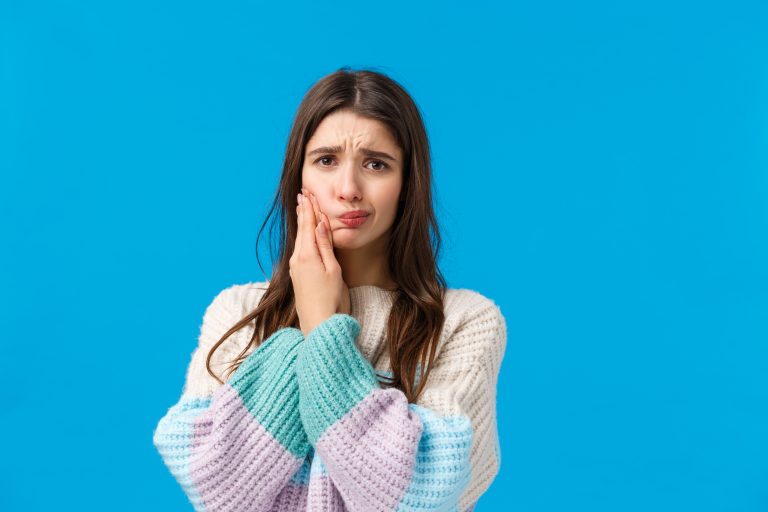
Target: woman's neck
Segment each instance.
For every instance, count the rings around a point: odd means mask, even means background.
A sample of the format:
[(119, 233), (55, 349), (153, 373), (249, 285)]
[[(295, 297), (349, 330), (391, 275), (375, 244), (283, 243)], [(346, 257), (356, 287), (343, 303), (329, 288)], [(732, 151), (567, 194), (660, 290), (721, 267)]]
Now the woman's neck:
[(398, 285), (391, 277), (388, 268), (388, 260), (386, 252), (386, 238), (382, 238), (361, 248), (351, 250), (334, 248), (334, 252), (342, 270), (343, 279), (349, 288), (367, 285), (375, 286), (386, 289), (396, 289)]

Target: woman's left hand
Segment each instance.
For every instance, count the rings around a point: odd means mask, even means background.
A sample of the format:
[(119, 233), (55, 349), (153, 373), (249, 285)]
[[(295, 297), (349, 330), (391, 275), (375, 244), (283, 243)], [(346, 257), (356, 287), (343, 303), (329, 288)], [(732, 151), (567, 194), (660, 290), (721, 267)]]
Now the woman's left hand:
[(296, 308), (299, 317), (300, 327), (305, 337), (318, 325), (337, 312), (350, 314), (349, 290), (343, 279), (341, 268), (334, 254), (332, 236), (327, 216), (320, 211), (318, 203), (312, 194), (302, 195), (303, 201), (297, 206), (298, 218), (298, 230), (294, 251), (289, 261), (289, 271), (293, 285)]

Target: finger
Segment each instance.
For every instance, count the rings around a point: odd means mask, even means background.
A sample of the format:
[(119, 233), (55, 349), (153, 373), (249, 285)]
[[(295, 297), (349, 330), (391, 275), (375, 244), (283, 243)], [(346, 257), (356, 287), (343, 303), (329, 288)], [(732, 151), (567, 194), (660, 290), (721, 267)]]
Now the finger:
[[(314, 194), (309, 194), (309, 200), (312, 201), (312, 207), (315, 214), (315, 220), (319, 224), (327, 219), (326, 215), (320, 209), (320, 204)], [(326, 222), (325, 227), (326, 225), (327, 230), (326, 232), (331, 240), (333, 242), (333, 237), (330, 232), (331, 226)]]
[(330, 222), (326, 215), (323, 213), (321, 213), (322, 217), (322, 219), (325, 224), (330, 241), (331, 245), (332, 248), (333, 246), (333, 233), (330, 227)]
[(316, 228), (317, 246), (324, 265), (327, 272), (331, 268), (335, 259), (331, 242), (326, 227), (325, 222), (322, 221), (318, 223)]
[(301, 204), (298, 203), (301, 194), (297, 194), (297, 205), (296, 209), (297, 215), (297, 231), (295, 243), (294, 248), (294, 254), (300, 254), (301, 241), (302, 237), (301, 236), (302, 216), (301, 212), (302, 212)]
[(315, 220), (319, 223), (321, 220), (321, 212), (319, 206), (319, 204), (314, 194), (310, 194), (310, 200), (312, 204), (313, 207), (313, 211), (315, 215)]
[(325, 223), (326, 228), (326, 232), (332, 244), (332, 240), (333, 240), (329, 222), (327, 220), (327, 216), (320, 210), (319, 203), (314, 195), (315, 194), (310, 194), (310, 200), (312, 200), (313, 210), (315, 214), (315, 219), (318, 224)]
[(301, 245), (300, 254), (305, 254), (309, 256), (313, 255), (320, 256), (316, 243), (316, 238), (315, 231), (317, 223), (315, 220), (312, 204), (307, 195), (302, 195), (301, 213), (302, 217), (301, 225), (299, 230), (299, 234), (302, 238)]
[(315, 194), (310, 194), (310, 198), (314, 207), (315, 219), (318, 225), (324, 222), (326, 229), (326, 233), (330, 240), (332, 248), (332, 234), (330, 230), (329, 222), (326, 222), (327, 216), (320, 210), (319, 203), (314, 195)]
[(307, 214), (306, 220), (310, 222), (313, 229), (312, 230), (314, 235), (314, 230), (319, 220), (316, 214), (316, 208), (315, 203), (313, 200), (313, 195), (307, 191), (303, 197), (307, 202), (307, 209), (305, 213)]

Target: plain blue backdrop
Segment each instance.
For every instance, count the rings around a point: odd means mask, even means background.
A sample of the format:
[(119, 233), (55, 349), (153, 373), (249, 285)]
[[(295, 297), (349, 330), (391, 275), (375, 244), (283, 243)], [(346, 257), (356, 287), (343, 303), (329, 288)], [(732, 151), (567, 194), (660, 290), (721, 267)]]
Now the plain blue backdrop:
[[(507, 319), (508, 343), (498, 389), (498, 420), (502, 452), (501, 471), (477, 511), (768, 511), (768, 17), (764, 3), (655, 2), (380, 3), (112, 2), (0, 1), (0, 264), (0, 427), (4, 446), (0, 461), (0, 511), (82, 510), (192, 510), (150, 440), (157, 421), (178, 398), (206, 305), (227, 285), (261, 280), (254, 241), (279, 178), (288, 131), (301, 97), (316, 80), (342, 66), (381, 70), (407, 87), (422, 111), (432, 145), (436, 206), (446, 246), (440, 264), (451, 287), (473, 288), (496, 301)], [(266, 243), (259, 252), (270, 270)]]

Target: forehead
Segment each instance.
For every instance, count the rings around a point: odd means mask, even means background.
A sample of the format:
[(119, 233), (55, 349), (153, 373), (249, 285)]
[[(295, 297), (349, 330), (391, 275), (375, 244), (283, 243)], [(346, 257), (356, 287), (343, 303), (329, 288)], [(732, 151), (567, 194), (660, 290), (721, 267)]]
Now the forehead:
[[(318, 126), (307, 145), (307, 149), (312, 149), (311, 145), (344, 145), (350, 141), (354, 146), (375, 144), (392, 150), (396, 150), (396, 142), (388, 126), (380, 121), (359, 115), (348, 110), (340, 110), (327, 115)], [(380, 146), (375, 149), (382, 149)]]

